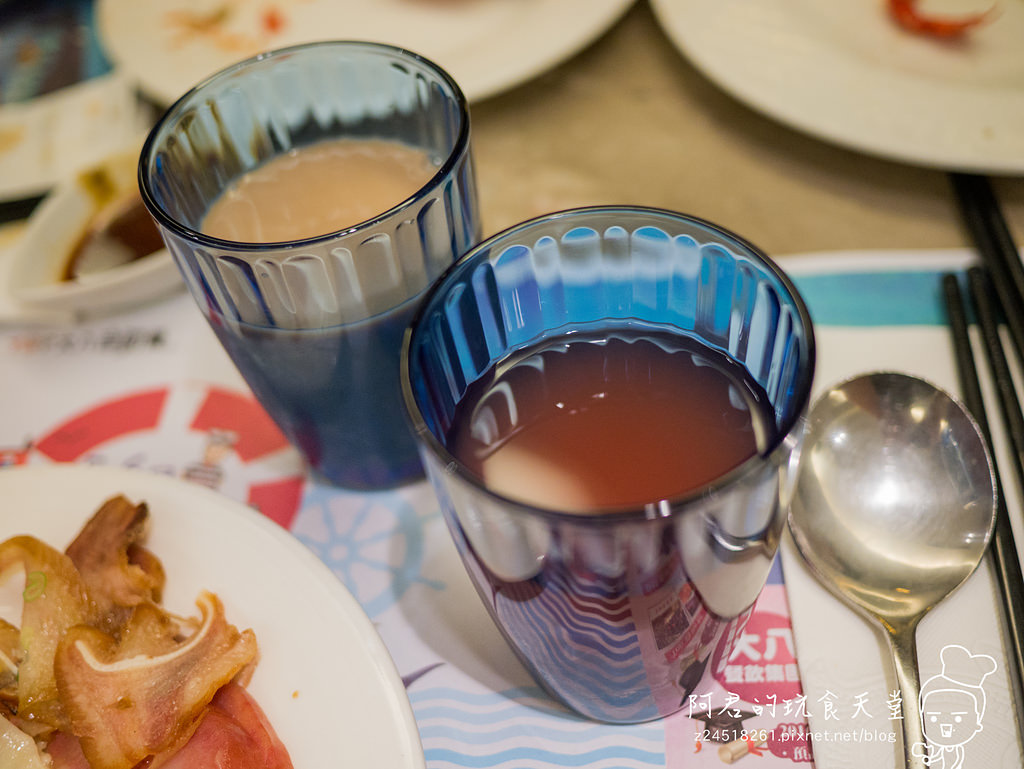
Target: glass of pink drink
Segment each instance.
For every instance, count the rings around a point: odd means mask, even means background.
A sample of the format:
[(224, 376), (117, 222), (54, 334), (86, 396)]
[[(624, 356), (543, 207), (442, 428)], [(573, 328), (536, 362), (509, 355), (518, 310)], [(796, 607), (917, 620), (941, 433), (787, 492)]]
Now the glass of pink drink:
[(526, 222), (482, 242), (456, 263), (427, 293), (403, 344), (403, 393), (427, 471), (459, 553), (493, 620), (535, 678), (566, 705), (591, 718), (611, 722), (638, 722), (670, 714), (714, 690), (765, 583), (777, 549), (795, 475), (815, 365), (814, 334), (807, 309), (789, 278), (754, 246), (712, 224), (675, 212), (620, 206), (569, 210)]
[(398, 363), (401, 336), (418, 298), (428, 284), (479, 238), (468, 107), (458, 86), (441, 68), (411, 52), (384, 45), (344, 41), (308, 44), (264, 54), (224, 70), (194, 88), (171, 107), (152, 130), (140, 157), (139, 178), (143, 197), (203, 314), (259, 400), (320, 477), (337, 485), (362, 489), (387, 488), (417, 477), (423, 472), (401, 410)]

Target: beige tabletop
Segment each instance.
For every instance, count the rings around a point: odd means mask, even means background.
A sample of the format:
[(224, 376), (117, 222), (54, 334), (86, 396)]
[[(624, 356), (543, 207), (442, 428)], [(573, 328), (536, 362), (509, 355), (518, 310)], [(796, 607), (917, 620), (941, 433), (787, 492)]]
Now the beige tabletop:
[[(659, 27), (646, 1), (641, 0), (600, 40), (562, 66), (510, 92), (474, 105), (472, 119), (485, 236), (531, 216), (578, 205), (625, 203), (658, 206), (699, 216), (732, 230), (776, 256), (823, 250), (944, 248), (970, 245), (945, 173), (874, 158), (830, 145), (784, 126), (739, 103), (706, 79), (678, 52)], [(1016, 239), (1024, 245), (1024, 178), (1003, 177), (992, 180)]]

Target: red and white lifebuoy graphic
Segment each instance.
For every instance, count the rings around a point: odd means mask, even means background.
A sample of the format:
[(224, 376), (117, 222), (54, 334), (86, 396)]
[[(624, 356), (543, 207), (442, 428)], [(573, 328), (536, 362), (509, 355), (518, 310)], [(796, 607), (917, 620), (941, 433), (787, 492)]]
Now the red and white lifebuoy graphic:
[(305, 477), (302, 459), (251, 394), (198, 382), (180, 385), (156, 387), (125, 394), (78, 412), (45, 434), (21, 446), (0, 451), (0, 460), (7, 464), (27, 464), (37, 462), (74, 462), (134, 466), (202, 483), (249, 504), (284, 527), (289, 529), (300, 506)]

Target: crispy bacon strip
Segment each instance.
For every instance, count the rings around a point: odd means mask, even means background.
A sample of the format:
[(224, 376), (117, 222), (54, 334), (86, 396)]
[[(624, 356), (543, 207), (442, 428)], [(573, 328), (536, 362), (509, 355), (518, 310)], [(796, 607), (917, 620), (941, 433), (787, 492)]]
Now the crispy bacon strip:
[(161, 562), (140, 546), (148, 525), (148, 509), (145, 503), (135, 505), (120, 495), (107, 500), (86, 524), (65, 552), (74, 564), (89, 588), (91, 597), (95, 601), (106, 630), (113, 633), (126, 620), (132, 608), (144, 602), (159, 602), (165, 581), (165, 575)]
[(125, 644), (95, 628), (83, 626), (71, 628), (58, 648), (55, 663), (57, 681), (74, 733), (93, 769), (129, 769), (148, 757), (183, 744), (194, 732), (201, 716), (219, 688), (253, 664), (258, 653), (254, 634), (249, 630), (240, 632), (226, 621), (222, 605), (215, 595), (203, 592), (197, 602), (203, 618), (198, 629), (185, 641), (175, 642), (164, 633), (156, 644), (160, 653), (139, 653), (144, 647), (130, 639), (143, 636), (134, 629), (155, 622), (152, 609), (139, 607), (124, 630)]
[(59, 642), (69, 628), (95, 620), (95, 610), (83, 580), (68, 557), (33, 537), (19, 535), (0, 544), (0, 578), (19, 566), (25, 570), (24, 604), (20, 634), (20, 648), (31, 651), (20, 664), (18, 675), (18, 715), (20, 719), (39, 723), (55, 729), (63, 728), (67, 722), (60, 700), (54, 670), (54, 657)]
[[(155, 658), (174, 652), (182, 643), (183, 625), (189, 624), (173, 617), (155, 604), (143, 604), (135, 609), (129, 621), (124, 627), (119, 637), (118, 646), (119, 656), (126, 659), (141, 656)], [(196, 630), (198, 623), (193, 622), (191, 628), (193, 634)]]
[(21, 731), (0, 713), (0, 765), (6, 769), (47, 769), (49, 765), (43, 758), (31, 736)]
[(20, 630), (4, 620), (0, 619), (0, 715), (5, 709), (12, 712), (16, 711), (18, 699), (17, 687), (18, 681), (18, 668), (23, 658), (23, 653), (20, 640)]

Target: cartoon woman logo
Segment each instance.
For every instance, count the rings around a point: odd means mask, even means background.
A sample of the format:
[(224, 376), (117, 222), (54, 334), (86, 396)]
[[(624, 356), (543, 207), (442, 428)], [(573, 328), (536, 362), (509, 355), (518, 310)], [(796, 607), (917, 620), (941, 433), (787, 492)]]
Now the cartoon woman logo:
[(986, 654), (974, 655), (960, 645), (950, 645), (943, 648), (940, 654), (942, 666), (941, 672), (925, 681), (921, 688), (920, 701), (923, 726), (927, 742), (920, 751), (915, 746), (915, 753), (922, 756), (928, 766), (937, 769), (963, 769), (965, 753), (965, 744), (981, 731), (986, 699), (983, 682), (997, 667), (995, 660)]

